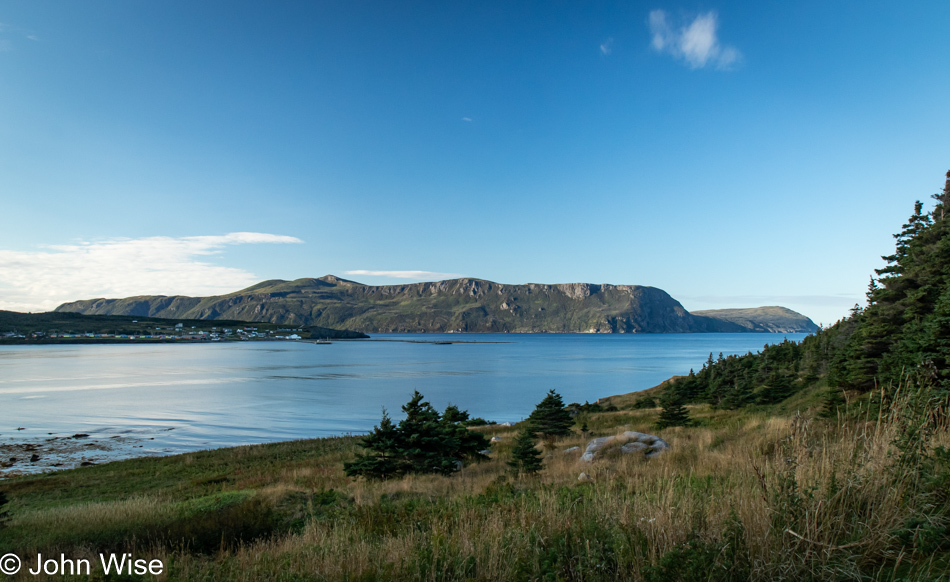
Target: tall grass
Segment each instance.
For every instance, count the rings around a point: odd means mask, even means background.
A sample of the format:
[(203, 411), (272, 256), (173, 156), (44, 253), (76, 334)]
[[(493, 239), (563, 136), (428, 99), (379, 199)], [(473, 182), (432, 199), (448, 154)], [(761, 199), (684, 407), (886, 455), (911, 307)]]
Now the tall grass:
[[(583, 441), (579, 436), (558, 442), (539, 477), (511, 478), (505, 466), (511, 439), (504, 439), (491, 461), (467, 467), (455, 476), (412, 476), (384, 483), (347, 479), (342, 475), (340, 447), (310, 463), (295, 463), (256, 479), (268, 483), (242, 497), (269, 509), (274, 527), (207, 552), (155, 542), (150, 550), (171, 565), (167, 580), (623, 580), (652, 582), (662, 580), (947, 580), (950, 569), (950, 470), (945, 447), (950, 447), (946, 421), (934, 416), (926, 392), (909, 382), (888, 394), (883, 393), (834, 420), (809, 420), (807, 416), (771, 417), (764, 411), (723, 414), (700, 406), (690, 410), (705, 426), (669, 429), (660, 435), (672, 445), (671, 452), (650, 460), (608, 449), (595, 463), (579, 463), (579, 452), (560, 452)], [(92, 530), (107, 527), (109, 509), (99, 503), (14, 513), (11, 531), (72, 529), (88, 514)], [(179, 519), (188, 512), (181, 502), (166, 499), (164, 506), (147, 496), (112, 504), (133, 522), (157, 524), (171, 512)], [(599, 414), (591, 423), (602, 433), (648, 429), (653, 412)], [(577, 482), (581, 470), (594, 478), (592, 482)], [(206, 519), (221, 508), (195, 513)]]

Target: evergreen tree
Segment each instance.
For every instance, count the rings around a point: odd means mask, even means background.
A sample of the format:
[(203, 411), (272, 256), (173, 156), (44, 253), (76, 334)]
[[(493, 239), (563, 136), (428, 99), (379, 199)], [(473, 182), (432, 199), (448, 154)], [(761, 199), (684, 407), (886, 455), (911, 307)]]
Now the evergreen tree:
[(687, 410), (684, 405), (685, 401), (685, 397), (681, 390), (677, 387), (677, 383), (673, 382), (668, 384), (663, 393), (660, 399), (662, 408), (656, 426), (659, 429), (676, 426), (690, 426), (692, 423)]
[(447, 422), (460, 423), (465, 422), (469, 420), (469, 415), (467, 411), (462, 411), (455, 405), (450, 403), (446, 408), (442, 415), (442, 419)]
[(553, 438), (571, 435), (571, 429), (575, 423), (569, 411), (565, 409), (562, 398), (553, 388), (536, 407), (527, 420), (534, 433), (545, 438)]
[(534, 440), (534, 435), (530, 425), (526, 425), (519, 433), (514, 442), (514, 447), (512, 453), (512, 459), (507, 463), (515, 473), (528, 474), (536, 473), (542, 469), (542, 461), (541, 452), (536, 448)]
[(386, 410), (383, 409), (381, 422), (361, 442), (362, 447), (375, 453), (371, 455), (357, 454), (355, 462), (343, 464), (346, 476), (355, 476), (360, 475), (378, 479), (387, 479), (403, 475), (409, 472), (411, 468), (407, 459), (402, 456), (401, 451), (403, 446), (401, 433), (393, 423)]
[(407, 417), (395, 426), (384, 409), (381, 423), (361, 441), (361, 446), (368, 450), (369, 454), (357, 454), (355, 461), (343, 464), (346, 476), (362, 476), (373, 479), (386, 479), (412, 473), (436, 473), (447, 475), (457, 470), (460, 462), (466, 459), (480, 460), (486, 458), (479, 451), (488, 447), (488, 440), (484, 435), (467, 429), (462, 423), (469, 416), (452, 405), (447, 410), (447, 418), (443, 418), (424, 398), (419, 392), (415, 391), (412, 398), (402, 409)]
[(834, 388), (829, 388), (826, 394), (823, 408), (819, 415), (826, 418), (833, 418), (837, 416), (839, 409), (842, 409), (846, 403), (841, 390)]

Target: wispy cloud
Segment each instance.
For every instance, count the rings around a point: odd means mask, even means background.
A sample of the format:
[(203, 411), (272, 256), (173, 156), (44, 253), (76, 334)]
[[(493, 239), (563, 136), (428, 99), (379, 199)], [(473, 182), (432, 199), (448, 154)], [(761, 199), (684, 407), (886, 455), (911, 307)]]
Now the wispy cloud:
[(666, 53), (683, 60), (693, 69), (703, 68), (710, 65), (722, 70), (728, 69), (738, 63), (742, 54), (734, 47), (722, 45), (717, 38), (718, 18), (716, 12), (710, 12), (696, 16), (692, 21), (675, 29), (670, 23), (667, 13), (662, 10), (652, 10), (649, 15), (649, 26), (652, 37), (650, 46), (659, 53)]
[(210, 295), (231, 292), (258, 282), (258, 278), (248, 271), (209, 263), (199, 258), (221, 254), (226, 246), (244, 244), (283, 244), (304, 242), (295, 237), (251, 232), (238, 232), (217, 236), (123, 238), (63, 245), (47, 246), (38, 251), (20, 251), (0, 250), (0, 309), (23, 311), (43, 311), (52, 309), (63, 302), (86, 298), (121, 297), (149, 294), (176, 295)]
[(346, 275), (366, 276), (392, 278), (426, 280), (426, 281), (458, 278), (463, 275), (455, 273), (444, 273), (424, 271), (414, 271), (410, 270), (404, 271), (361, 270), (350, 270), (345, 272)]
[(600, 44), (599, 48), (602, 54), (606, 56), (611, 54), (614, 41), (615, 40), (611, 37)]
[(469, 117), (462, 117), (461, 120), (467, 122), (472, 122), (472, 119)]
[[(39, 37), (37, 36), (31, 31), (0, 22), (0, 33), (9, 33), (5, 35), (15, 38), (13, 39), (25, 38), (32, 41), (39, 41)], [(9, 38), (0, 39), (0, 52), (10, 52), (14, 50), (14, 42)]]

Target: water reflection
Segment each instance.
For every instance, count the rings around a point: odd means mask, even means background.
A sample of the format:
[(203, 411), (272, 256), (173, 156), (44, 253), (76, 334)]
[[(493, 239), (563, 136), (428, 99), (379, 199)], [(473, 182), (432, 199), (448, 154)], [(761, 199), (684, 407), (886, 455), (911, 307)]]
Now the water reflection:
[[(559, 391), (567, 402), (593, 401), (600, 397), (648, 388), (675, 374), (700, 368), (710, 353), (744, 353), (784, 339), (785, 334), (533, 335), (508, 334), (501, 336), (479, 335), (479, 342), (436, 345), (416, 341), (469, 339), (458, 335), (384, 336), (394, 341), (335, 342), (331, 345), (283, 342), (278, 343), (34, 346), (0, 347), (0, 443), (52, 434), (88, 433), (96, 438), (132, 433), (150, 439), (143, 453), (162, 453), (288, 439), (365, 432), (379, 421), (381, 408), (385, 407), (396, 417), (415, 388), (440, 409), (452, 402), (474, 415), (499, 421), (516, 421), (526, 416), (551, 387)], [(788, 334), (789, 339), (799, 340), (804, 334)]]

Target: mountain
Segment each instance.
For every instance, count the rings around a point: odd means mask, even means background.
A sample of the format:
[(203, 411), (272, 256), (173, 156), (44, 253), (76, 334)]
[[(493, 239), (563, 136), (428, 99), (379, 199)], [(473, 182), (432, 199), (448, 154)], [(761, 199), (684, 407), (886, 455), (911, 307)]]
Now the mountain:
[[(62, 304), (55, 311), (102, 315), (129, 315), (172, 318), (260, 321), (299, 326), (313, 325), (372, 333), (401, 332), (527, 332), (644, 333), (707, 332), (743, 332), (760, 330), (716, 316), (691, 314), (663, 290), (647, 286), (576, 283), (507, 285), (479, 279), (467, 278), (399, 285), (371, 286), (328, 275), (320, 278), (308, 278), (291, 281), (269, 280), (231, 294), (208, 297), (165, 296), (140, 296), (121, 299), (91, 299)], [(799, 331), (812, 331), (804, 326)]]
[(694, 311), (690, 313), (695, 316), (709, 317), (743, 326), (747, 331), (760, 332), (785, 333), (804, 332), (811, 333), (817, 331), (818, 326), (807, 317), (790, 309), (778, 306), (765, 306), (754, 308), (707, 310)]

